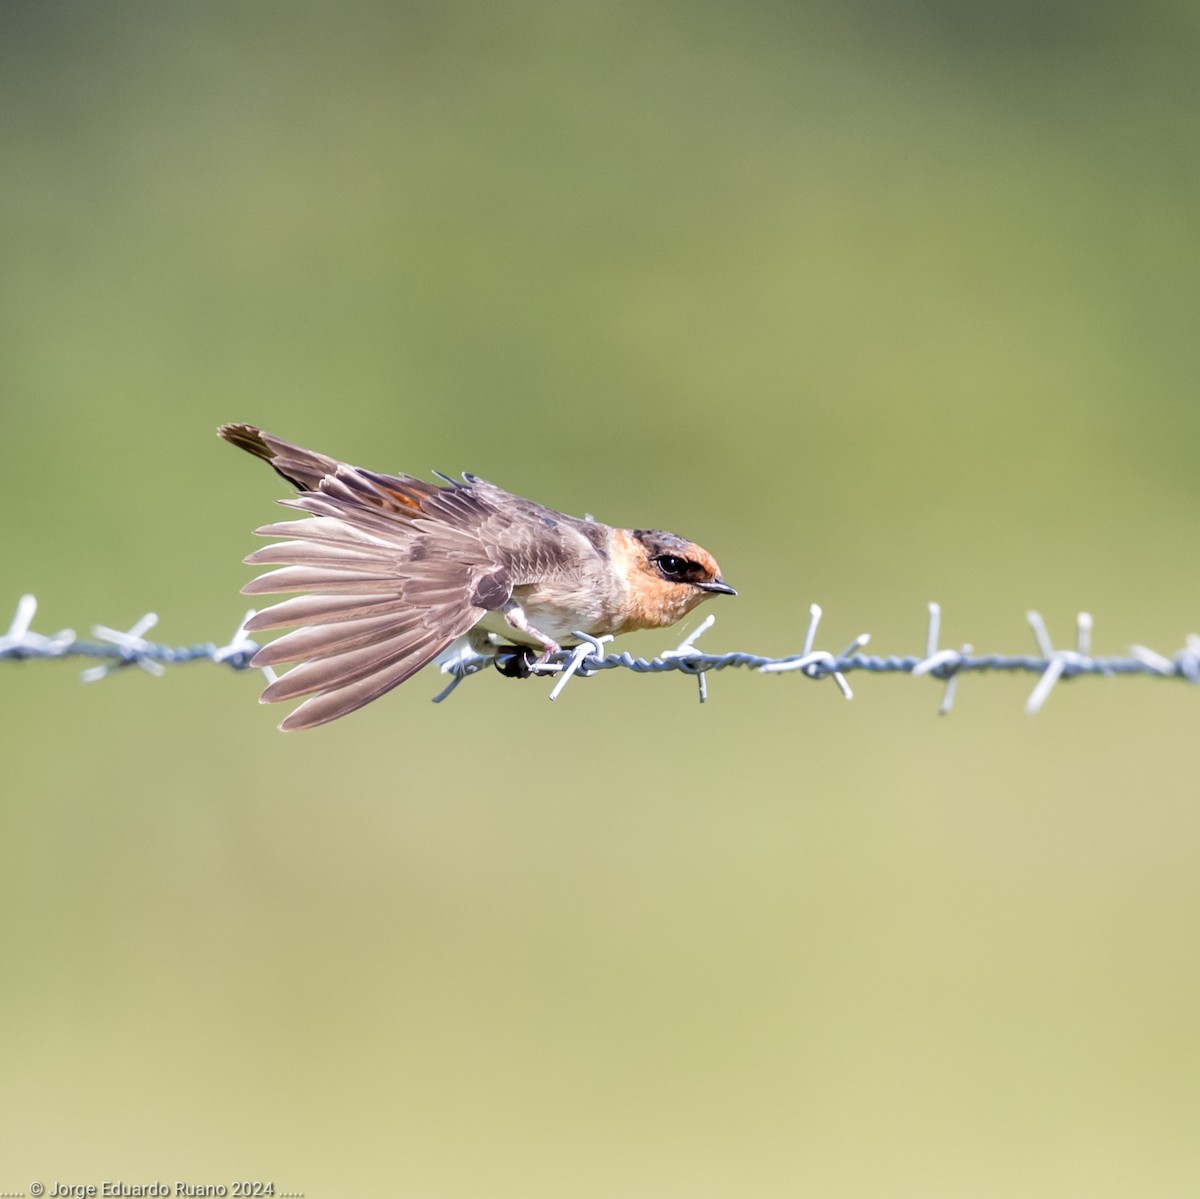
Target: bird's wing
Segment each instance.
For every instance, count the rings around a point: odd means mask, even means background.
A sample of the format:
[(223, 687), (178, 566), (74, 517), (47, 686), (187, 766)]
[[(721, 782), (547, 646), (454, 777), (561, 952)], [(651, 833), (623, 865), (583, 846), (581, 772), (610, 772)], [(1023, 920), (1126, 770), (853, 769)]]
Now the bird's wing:
[(302, 592), (258, 613), (246, 625), (251, 631), (298, 626), (256, 653), (254, 666), (300, 663), (264, 690), (263, 702), (308, 697), (281, 724), (286, 730), (317, 726), (353, 711), (408, 679), (484, 616), (509, 601), (514, 586), (537, 579), (556, 562), (592, 544), (573, 527), (582, 524), (467, 475), (468, 482), (441, 487), (405, 476), (383, 475), (326, 459), (272, 439), (270, 464), (305, 490), (282, 503), (306, 513), (303, 519), (273, 523), (255, 531), (261, 535), (288, 539), (250, 554), (247, 563), (276, 567), (242, 588), (249, 595)]

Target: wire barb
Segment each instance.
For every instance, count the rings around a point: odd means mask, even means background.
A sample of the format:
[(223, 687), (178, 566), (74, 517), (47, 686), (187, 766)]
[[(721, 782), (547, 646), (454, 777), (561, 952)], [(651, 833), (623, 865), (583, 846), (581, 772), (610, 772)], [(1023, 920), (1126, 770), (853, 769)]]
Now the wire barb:
[(1027, 616), (1047, 663), (1038, 682), (1026, 703), (1025, 709), (1028, 714), (1037, 714), (1060, 679), (1074, 677), (1082, 673), (1112, 673), (1104, 665), (1095, 670), (1096, 662), (1090, 655), (1092, 624), (1092, 617), (1086, 612), (1078, 612), (1076, 623), (1076, 649), (1055, 651), (1041, 615), (1032, 609)]
[[(945, 684), (939, 712), (951, 711), (960, 677), (966, 673), (1021, 672), (1039, 676), (1024, 708), (1031, 714), (1039, 712), (1058, 683), (1085, 675), (1106, 677), (1138, 675), (1158, 679), (1178, 679), (1200, 686), (1200, 635), (1188, 634), (1183, 648), (1170, 657), (1141, 645), (1133, 645), (1126, 657), (1102, 657), (1092, 654), (1093, 619), (1086, 611), (1076, 615), (1074, 649), (1055, 649), (1042, 616), (1032, 609), (1026, 616), (1038, 648), (1037, 655), (975, 655), (970, 643), (958, 649), (938, 648), (942, 609), (930, 603), (924, 655), (900, 657), (863, 654), (870, 636), (863, 632), (839, 653), (814, 648), (823, 612), (819, 605), (812, 604), (801, 653), (773, 658), (744, 652), (708, 653), (697, 647), (698, 639), (714, 627), (715, 617), (710, 615), (673, 647), (650, 659), (605, 651), (612, 636), (573, 635), (579, 643), (525, 669), (511, 670), (515, 650), (483, 635), (471, 636), (437, 663), (451, 678), (433, 702), (443, 702), (465, 679), (495, 664), (505, 673), (558, 675), (548, 697), (555, 701), (573, 678), (586, 678), (618, 667), (638, 674), (676, 672), (695, 677), (701, 703), (707, 701), (707, 678), (712, 672), (736, 667), (772, 674), (797, 673), (816, 682), (830, 676), (845, 699), (853, 696), (845, 676), (852, 671), (932, 677)], [(21, 595), (7, 631), (0, 635), (0, 659), (91, 658), (98, 663), (82, 672), (83, 681), (93, 682), (130, 665), (159, 676), (167, 665), (206, 660), (238, 670), (260, 669), (270, 682), (277, 677), (271, 667), (253, 668), (252, 661), (260, 646), (247, 634), (246, 625), (255, 612), (247, 612), (228, 643), (177, 647), (151, 642), (144, 636), (158, 622), (155, 613), (147, 613), (125, 631), (94, 625), (93, 640), (80, 640), (70, 628), (48, 636), (31, 630), (38, 604), (32, 594)]]
[(587, 677), (591, 672), (587, 665), (589, 657), (602, 660), (603, 645), (613, 639), (611, 635), (593, 637), (581, 632), (576, 632), (572, 635), (580, 639), (580, 645), (568, 651), (566, 661), (560, 664), (561, 675), (548, 696), (551, 701), (556, 700), (570, 680), (577, 674), (581, 677)]
[(37, 599), (31, 594), (25, 594), (18, 599), (17, 609), (6, 633), (0, 637), (0, 658), (51, 657), (62, 656), (75, 641), (74, 630), (67, 629), (50, 636), (31, 632), (31, 624), (37, 610)]
[[(252, 667), (252, 660), (259, 647), (247, 634), (247, 625), (258, 611), (252, 608), (247, 611), (238, 626), (231, 641), (225, 646), (213, 649), (212, 660), (218, 663), (227, 663), (241, 669)], [(259, 668), (269, 684), (275, 682), (278, 676), (274, 668), (268, 665)]]
[(925, 658), (914, 665), (911, 672), (914, 677), (929, 674), (945, 681), (942, 703), (939, 708), (939, 715), (948, 715), (953, 706), (958, 686), (960, 668), (974, 647), (967, 643), (958, 651), (952, 649), (938, 650), (941, 611), (939, 603), (932, 602), (928, 605), (929, 619)]
[(151, 654), (152, 644), (141, 635), (158, 623), (158, 615), (149, 611), (126, 631), (115, 630), (102, 625), (93, 625), (92, 634), (102, 642), (114, 645), (121, 651), (119, 659), (101, 666), (90, 668), (81, 673), (82, 682), (96, 682), (118, 667), (134, 664), (155, 677), (161, 677), (165, 672), (165, 666)]
[(707, 667), (704, 663), (705, 656), (695, 649), (695, 641), (715, 624), (716, 616), (710, 613), (698, 627), (685, 637), (675, 649), (665, 651), (662, 655), (663, 660), (675, 660), (680, 671), (693, 674), (697, 679), (699, 703), (704, 704), (707, 700), (708, 693), (707, 682)]

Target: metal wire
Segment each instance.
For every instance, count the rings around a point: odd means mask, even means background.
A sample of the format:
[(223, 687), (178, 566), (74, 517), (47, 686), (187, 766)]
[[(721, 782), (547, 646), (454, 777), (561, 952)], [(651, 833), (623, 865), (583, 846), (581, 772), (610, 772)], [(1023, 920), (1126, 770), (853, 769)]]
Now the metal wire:
[[(1200, 635), (1188, 635), (1184, 647), (1169, 657), (1135, 644), (1124, 657), (1092, 656), (1092, 616), (1078, 613), (1073, 648), (1055, 648), (1039, 612), (1026, 613), (1039, 652), (1030, 655), (974, 654), (972, 646), (938, 649), (941, 607), (931, 602), (925, 653), (907, 656), (877, 656), (861, 653), (870, 636), (863, 633), (838, 654), (814, 648), (822, 609), (813, 604), (801, 653), (776, 658), (742, 652), (712, 654), (696, 649), (696, 640), (713, 626), (716, 618), (710, 615), (678, 645), (650, 659), (603, 652), (611, 638), (576, 634), (581, 644), (530, 666), (530, 673), (558, 676), (548, 698), (556, 700), (571, 680), (618, 668), (644, 673), (679, 672), (696, 677), (701, 703), (707, 699), (707, 674), (730, 668), (747, 668), (762, 673), (795, 673), (812, 680), (831, 678), (846, 700), (853, 694), (845, 676), (857, 670), (876, 674), (905, 673), (915, 677), (928, 675), (944, 684), (940, 713), (950, 712), (961, 675), (999, 671), (1035, 674), (1039, 678), (1024, 707), (1031, 714), (1039, 711), (1059, 681), (1084, 676), (1114, 677), (1136, 675), (1200, 684)], [(48, 636), (31, 631), (37, 600), (29, 594), (22, 596), (7, 632), (0, 636), (0, 659), (86, 658), (100, 663), (81, 672), (82, 681), (94, 682), (131, 665), (160, 676), (166, 665), (207, 660), (239, 670), (253, 669), (252, 659), (259, 646), (246, 633), (245, 624), (255, 612), (247, 612), (228, 644), (209, 642), (176, 648), (144, 639), (159, 617), (149, 612), (124, 632), (101, 625), (92, 626), (92, 640), (79, 639), (70, 628)], [(442, 702), (465, 679), (497, 663), (502, 646), (483, 651), (469, 646), (439, 664), (452, 681), (433, 701)], [(276, 676), (268, 666), (261, 671), (272, 682)]]

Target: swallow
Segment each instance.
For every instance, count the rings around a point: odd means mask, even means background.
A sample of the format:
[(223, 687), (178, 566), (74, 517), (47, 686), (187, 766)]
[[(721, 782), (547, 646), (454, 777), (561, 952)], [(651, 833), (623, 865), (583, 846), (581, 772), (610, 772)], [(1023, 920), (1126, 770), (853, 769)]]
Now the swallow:
[(390, 691), (466, 637), (476, 649), (507, 642), (534, 648), (543, 664), (577, 631), (594, 636), (670, 626), (713, 595), (736, 595), (706, 549), (662, 530), (624, 529), (554, 511), (467, 473), (458, 481), (439, 474), (442, 484), (368, 470), (301, 448), (247, 424), (225, 424), (218, 436), (266, 462), (300, 494), (277, 502), (305, 515), (257, 528), (256, 535), (284, 539), (248, 555), (245, 563), (273, 568), (241, 588), (246, 595), (300, 593), (256, 613), (246, 630), (294, 629), (256, 651), (253, 667), (296, 664), (264, 690), (261, 702), (304, 699), (279, 726), (285, 731), (319, 726), (354, 711)]

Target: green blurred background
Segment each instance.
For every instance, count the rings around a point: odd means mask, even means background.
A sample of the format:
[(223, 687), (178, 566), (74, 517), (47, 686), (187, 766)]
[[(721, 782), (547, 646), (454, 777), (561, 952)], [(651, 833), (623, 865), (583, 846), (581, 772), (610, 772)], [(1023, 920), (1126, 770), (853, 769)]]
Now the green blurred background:
[[(0, 17), (2, 607), (36, 591), (39, 629), (129, 624), (153, 608), (166, 641), (225, 640), (242, 615), (252, 528), (279, 515), (275, 477), (213, 436), (218, 421), (243, 420), (375, 469), (470, 470), (564, 510), (677, 530), (708, 545), (742, 595), (719, 606), (707, 647), (784, 654), (800, 647), (809, 602), (826, 606), (821, 644), (836, 650), (867, 629), (878, 652), (919, 653), (930, 598), (946, 606), (943, 643), (1023, 653), (1031, 605), (1065, 642), (1079, 607), (1095, 612), (1101, 653), (1141, 641), (1170, 654), (1197, 625), (1200, 12), (1193, 3), (770, 3), (10, 3)], [(1085, 681), (1058, 689), (1036, 721), (1021, 712), (1031, 678), (966, 679), (946, 720), (937, 683), (858, 676), (852, 705), (828, 684), (727, 672), (700, 709), (690, 680), (609, 674), (546, 703), (546, 685), (482, 677), (436, 708), (432, 673), (334, 727), (283, 737), (254, 677), (200, 665), (80, 686), (72, 664), (0, 664), (5, 800), (0, 809), (3, 1069), (1, 1185), (254, 1179), (319, 1196), (1190, 1196), (1200, 1190), (1200, 815), (1194, 766), (1200, 695), (1173, 683)], [(673, 645), (675, 633), (626, 639), (640, 653)]]

